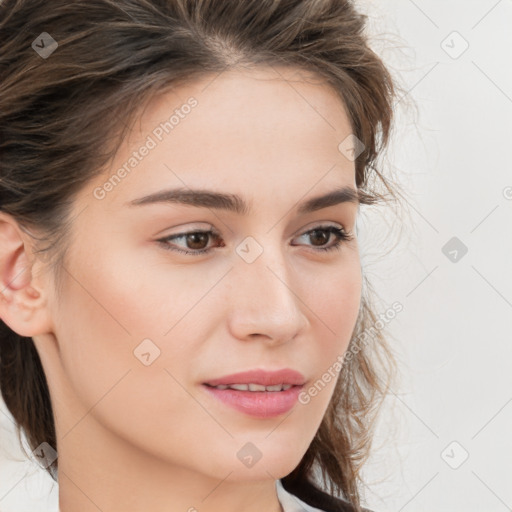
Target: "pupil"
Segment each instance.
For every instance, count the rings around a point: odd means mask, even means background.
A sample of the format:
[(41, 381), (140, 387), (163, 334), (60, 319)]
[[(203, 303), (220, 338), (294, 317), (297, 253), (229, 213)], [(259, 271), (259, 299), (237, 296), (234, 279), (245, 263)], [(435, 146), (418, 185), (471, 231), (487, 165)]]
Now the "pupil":
[[(328, 234), (323, 231), (318, 231), (316, 230), (312, 232), (311, 237), (313, 240), (320, 232), (320, 238), (322, 239), (324, 239), (320, 241), (324, 243), (326, 242), (326, 237), (328, 237)], [(322, 244), (323, 243), (319, 244), (322, 245)]]
[[(204, 243), (205, 240), (207, 243), (208, 235), (205, 233), (193, 233), (188, 235), (188, 241), (193, 240), (192, 245), (202, 238)], [(191, 249), (201, 249), (205, 247), (200, 247), (192, 246)], [(199, 241), (199, 245), (201, 245), (200, 243)]]

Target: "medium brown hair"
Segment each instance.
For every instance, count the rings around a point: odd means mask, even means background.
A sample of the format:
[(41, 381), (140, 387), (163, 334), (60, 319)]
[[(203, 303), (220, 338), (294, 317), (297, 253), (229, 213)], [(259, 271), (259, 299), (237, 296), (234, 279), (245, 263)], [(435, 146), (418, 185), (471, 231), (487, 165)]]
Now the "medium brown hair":
[[(87, 182), (106, 168), (140, 110), (155, 95), (181, 84), (231, 69), (258, 66), (288, 66), (316, 73), (335, 90), (346, 109), (355, 135), (365, 146), (355, 161), (356, 182), (363, 205), (396, 199), (395, 190), (378, 169), (377, 158), (387, 144), (392, 126), (393, 101), (397, 88), (388, 69), (371, 48), (364, 32), (367, 19), (349, 0), (90, 0), (84, 2), (65, 0), (2, 0), (0, 6), (0, 210), (14, 217), (22, 228), (34, 236), (36, 253), (51, 264), (57, 291), (73, 224), (70, 213), (74, 197)], [(393, 373), (393, 357), (382, 331), (373, 329), (372, 340), (359, 347), (359, 336), (377, 322), (369, 291), (370, 285), (363, 273), (365, 286), (359, 315), (348, 350), (354, 355), (343, 363), (333, 396), (313, 441), (298, 466), (281, 481), (286, 489), (315, 506), (329, 510), (360, 510), (360, 468), (369, 456), (374, 420)], [(32, 450), (45, 441), (58, 450), (50, 395), (39, 355), (31, 338), (19, 336), (0, 321), (0, 389), (6, 405), (16, 423), (18, 438), (23, 431)], [(44, 59), (31, 45), (45, 31), (59, 44), (53, 53)], [(321, 491), (315, 481), (314, 472), (319, 470), (330, 494)], [(387, 194), (381, 194), (371, 184), (384, 184)], [(56, 479), (55, 464), (47, 470)]]

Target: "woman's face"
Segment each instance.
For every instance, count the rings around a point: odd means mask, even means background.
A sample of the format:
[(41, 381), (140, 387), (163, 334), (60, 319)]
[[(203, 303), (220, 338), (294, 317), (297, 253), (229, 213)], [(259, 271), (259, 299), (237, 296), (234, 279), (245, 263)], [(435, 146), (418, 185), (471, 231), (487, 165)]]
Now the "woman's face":
[[(282, 478), (297, 466), (315, 435), (333, 393), (336, 380), (328, 375), (347, 348), (359, 311), (362, 281), (355, 226), (359, 203), (347, 200), (308, 211), (302, 208), (311, 199), (348, 187), (356, 191), (354, 163), (339, 146), (352, 133), (349, 121), (338, 97), (324, 84), (303, 82), (304, 74), (283, 68), (213, 75), (152, 100), (117, 153), (112, 166), (83, 189), (74, 203), (72, 241), (67, 257), (62, 292), (51, 301), (55, 351), (43, 336), (35, 337), (50, 384), (61, 445), (59, 467), (66, 468), (66, 449), (85, 464), (107, 458), (127, 463), (118, 470), (123, 473), (133, 461), (151, 460), (216, 479), (240, 480)], [(231, 374), (255, 369), (267, 371), (291, 369), (303, 375), (302, 395), (289, 401), (274, 394), (275, 408), (262, 395), (246, 396), (252, 391), (211, 392), (204, 383)], [(169, 194), (169, 200), (139, 202), (145, 196), (180, 189), (184, 195)], [(336, 246), (339, 236), (328, 228), (342, 228), (355, 237)], [(189, 194), (198, 190), (229, 196), (223, 199), (203, 196), (200, 201)], [(218, 397), (234, 396), (235, 407)], [(320, 392), (307, 391), (320, 379)]]

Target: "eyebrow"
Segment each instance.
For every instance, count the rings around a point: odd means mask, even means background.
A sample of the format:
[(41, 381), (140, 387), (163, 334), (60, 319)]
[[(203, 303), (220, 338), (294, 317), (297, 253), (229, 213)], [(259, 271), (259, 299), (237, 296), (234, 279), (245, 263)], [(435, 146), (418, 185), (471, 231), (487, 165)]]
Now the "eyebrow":
[[(174, 203), (186, 205), (224, 210), (233, 212), (239, 215), (247, 215), (250, 211), (249, 205), (238, 195), (224, 193), (202, 189), (187, 189), (180, 188), (159, 191), (133, 200), (126, 203), (129, 206), (136, 206), (159, 203)], [(299, 204), (298, 209), (298, 214), (306, 214), (342, 203), (351, 203), (356, 204), (365, 203), (366, 193), (349, 186), (345, 186), (333, 190), (325, 194), (311, 198)]]

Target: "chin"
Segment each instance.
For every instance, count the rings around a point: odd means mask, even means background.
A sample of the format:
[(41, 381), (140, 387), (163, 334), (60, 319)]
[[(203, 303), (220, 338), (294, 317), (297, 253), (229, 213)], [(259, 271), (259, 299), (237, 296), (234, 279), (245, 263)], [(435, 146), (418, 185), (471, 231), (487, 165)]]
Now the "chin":
[(302, 458), (303, 454), (297, 450), (297, 446), (293, 443), (285, 444), (281, 442), (278, 446), (269, 443), (265, 449), (261, 450), (261, 458), (251, 460), (248, 456), (241, 455), (242, 461), (237, 457), (236, 463), (226, 470), (233, 472), (228, 479), (242, 481), (255, 480), (280, 479), (291, 473), (299, 464)]

